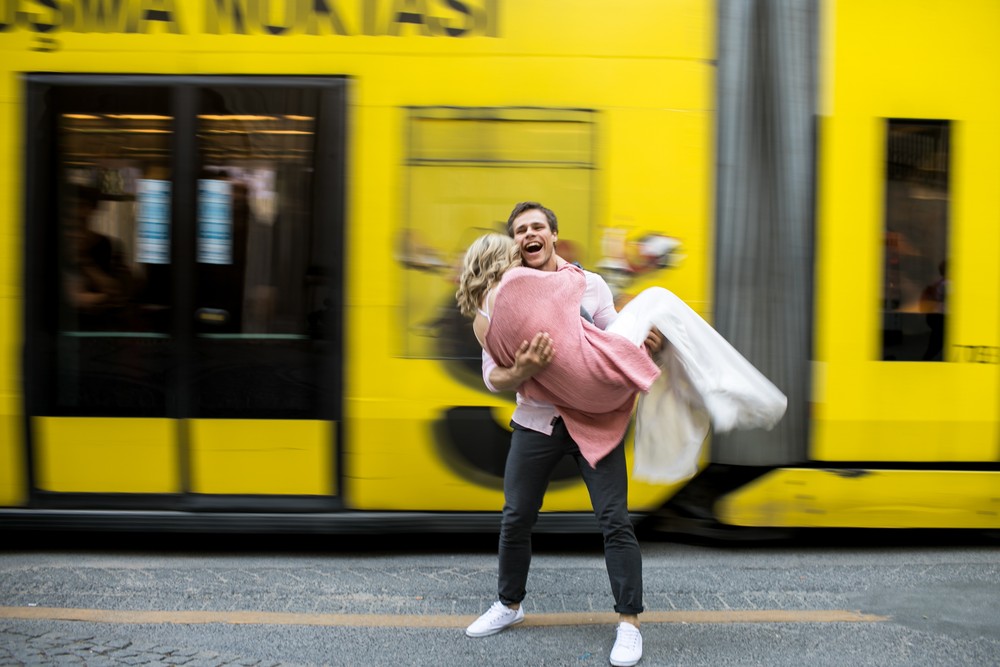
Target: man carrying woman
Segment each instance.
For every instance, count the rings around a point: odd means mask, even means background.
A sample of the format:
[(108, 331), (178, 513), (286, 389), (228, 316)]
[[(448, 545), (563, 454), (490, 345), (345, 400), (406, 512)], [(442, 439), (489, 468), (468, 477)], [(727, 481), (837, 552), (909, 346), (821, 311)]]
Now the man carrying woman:
[[(589, 363), (575, 353), (591, 346), (589, 341), (580, 342), (577, 350), (557, 349), (552, 336), (541, 327), (530, 339), (514, 340), (496, 333), (509, 325), (490, 317), (497, 300), (505, 297), (494, 290), (505, 272), (516, 264), (543, 272), (566, 272), (566, 279), (558, 282), (571, 311), (579, 321), (582, 310), (598, 330), (608, 327), (617, 316), (609, 287), (599, 275), (573, 267), (555, 253), (559, 227), (555, 213), (536, 202), (521, 202), (511, 212), (506, 226), (515, 250), (493, 238), (483, 242), (497, 246), (468, 253), (457, 297), (463, 313), (474, 317), (474, 328), (483, 348), (483, 380), (491, 391), (517, 390), (517, 405), (512, 418), (512, 438), (504, 475), (504, 503), (499, 544), (498, 600), (465, 631), (469, 637), (490, 636), (524, 620), (522, 604), (531, 557), (531, 536), (553, 469), (565, 454), (576, 459), (603, 534), (606, 564), (619, 620), (616, 641), (610, 656), (611, 665), (634, 666), (643, 655), (638, 615), (643, 611), (641, 554), (627, 507), (628, 480), (623, 439), (635, 394), (659, 374), (645, 352), (624, 339), (609, 343), (609, 349), (589, 361), (598, 365), (624, 357), (628, 380), (615, 383), (621, 367), (606, 369), (610, 383), (602, 394), (603, 405), (583, 406), (585, 410), (573, 409), (566, 400), (557, 408), (558, 395), (569, 388), (566, 384), (547, 387), (532, 380), (555, 363), (563, 362), (563, 370)], [(503, 311), (528, 317), (519, 326), (551, 315), (542, 305), (527, 300), (511, 304)], [(645, 348), (656, 353), (664, 342), (655, 328), (648, 336)], [(584, 440), (582, 449), (571, 430)]]

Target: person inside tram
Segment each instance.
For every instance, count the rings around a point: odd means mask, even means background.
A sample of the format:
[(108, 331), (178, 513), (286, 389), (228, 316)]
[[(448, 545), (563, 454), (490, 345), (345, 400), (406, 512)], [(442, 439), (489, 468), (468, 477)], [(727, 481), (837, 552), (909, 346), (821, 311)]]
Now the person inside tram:
[(938, 266), (939, 279), (924, 288), (921, 294), (920, 309), (925, 315), (927, 325), (930, 331), (927, 346), (921, 358), (926, 361), (940, 361), (942, 357), (944, 338), (946, 307), (948, 284), (946, 272), (947, 268), (947, 262), (943, 260)]
[(68, 202), (68, 214), (64, 228), (65, 254), (64, 286), (68, 304), (77, 312), (79, 328), (87, 330), (114, 329), (126, 301), (128, 286), (128, 270), (125, 266), (120, 249), (113, 239), (94, 230), (91, 226), (91, 219), (99, 208), (100, 194), (95, 188), (87, 186), (75, 186), (72, 190)]

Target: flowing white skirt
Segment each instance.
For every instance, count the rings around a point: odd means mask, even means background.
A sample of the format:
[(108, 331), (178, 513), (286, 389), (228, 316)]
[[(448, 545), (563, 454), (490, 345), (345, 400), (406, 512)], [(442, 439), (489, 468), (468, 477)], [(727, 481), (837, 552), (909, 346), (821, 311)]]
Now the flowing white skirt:
[(699, 460), (710, 426), (717, 434), (736, 429), (771, 428), (780, 421), (787, 407), (787, 397), (688, 305), (670, 291), (660, 287), (652, 287), (643, 291), (628, 303), (607, 330), (624, 336), (641, 346), (651, 327), (656, 327), (666, 339), (657, 359), (662, 372), (648, 392), (640, 396), (637, 406), (633, 479), (657, 483), (675, 483), (697, 474)]

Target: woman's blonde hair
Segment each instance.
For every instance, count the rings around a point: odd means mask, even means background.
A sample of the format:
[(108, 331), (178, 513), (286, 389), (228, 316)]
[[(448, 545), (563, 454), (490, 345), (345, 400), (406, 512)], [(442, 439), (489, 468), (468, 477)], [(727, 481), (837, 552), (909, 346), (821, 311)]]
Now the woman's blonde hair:
[(510, 268), (521, 265), (520, 250), (509, 236), (496, 233), (490, 233), (476, 239), (469, 247), (465, 254), (456, 297), (461, 313), (470, 318), (474, 317), (477, 309), (481, 304), (487, 292), (498, 283), (505, 272)]

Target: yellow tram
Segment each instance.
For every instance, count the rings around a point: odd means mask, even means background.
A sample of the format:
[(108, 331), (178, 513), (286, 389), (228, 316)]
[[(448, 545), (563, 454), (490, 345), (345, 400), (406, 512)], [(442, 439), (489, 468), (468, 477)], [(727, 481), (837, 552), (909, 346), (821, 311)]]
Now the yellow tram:
[[(1000, 6), (987, 0), (971, 0), (958, 9), (907, 3), (803, 0), (790, 6), (702, 0), (620, 3), (572, 0), (0, 0), (0, 527), (282, 531), (494, 530), (502, 504), (501, 476), (514, 397), (487, 392), (479, 374), (479, 347), (453, 301), (456, 266), (471, 239), (502, 224), (515, 201), (540, 200), (560, 215), (560, 253), (605, 276), (622, 303), (647, 285), (663, 285), (685, 299), (790, 396), (789, 413), (775, 431), (728, 434), (706, 442), (701, 475), (678, 485), (631, 484), (630, 508), (657, 528), (675, 529), (694, 517), (718, 526), (1000, 528), (1000, 332), (997, 321), (1000, 154)], [(557, 472), (543, 506), (542, 531), (587, 531), (595, 527), (584, 485), (570, 466)]]

